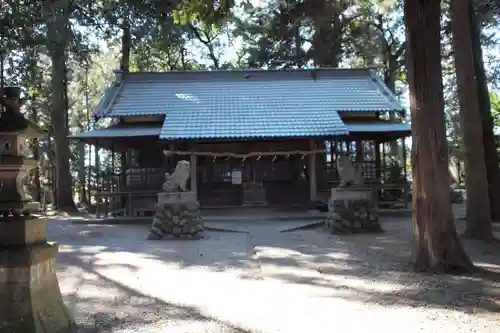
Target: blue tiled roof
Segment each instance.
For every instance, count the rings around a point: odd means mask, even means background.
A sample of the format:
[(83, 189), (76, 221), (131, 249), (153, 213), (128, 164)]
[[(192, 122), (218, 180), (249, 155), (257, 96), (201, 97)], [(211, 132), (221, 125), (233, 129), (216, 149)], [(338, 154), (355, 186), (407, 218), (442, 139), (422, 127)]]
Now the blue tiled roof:
[(347, 131), (338, 115), (339, 111), (350, 112), (405, 111), (397, 99), (370, 69), (318, 69), (313, 72), (305, 70), (283, 71), (268, 71), (256, 70), (146, 73), (124, 73), (121, 81), (109, 89), (96, 111), (96, 116), (103, 117), (137, 116), (144, 115), (166, 115), (160, 137), (166, 139), (197, 138), (220, 138), (314, 136), (345, 135)]
[(347, 129), (350, 133), (359, 132), (369, 132), (373, 133), (380, 132), (400, 132), (411, 131), (411, 124), (407, 123), (367, 123), (363, 124), (346, 124)]
[(302, 103), (295, 103), (291, 100), (281, 98), (272, 100), (268, 98), (255, 96), (249, 97), (231, 95), (227, 96), (206, 97), (202, 101), (187, 96), (183, 99), (178, 100), (167, 114), (163, 126), (160, 136), (161, 139), (191, 139), (273, 137), (305, 137), (343, 135), (349, 133), (337, 112), (316, 106), (312, 108)]
[(161, 129), (160, 127), (127, 127), (123, 128), (115, 127), (111, 127), (109, 128), (97, 129), (85, 132), (76, 133), (68, 137), (71, 138), (79, 139), (92, 138), (110, 138), (127, 137), (150, 136), (159, 136)]

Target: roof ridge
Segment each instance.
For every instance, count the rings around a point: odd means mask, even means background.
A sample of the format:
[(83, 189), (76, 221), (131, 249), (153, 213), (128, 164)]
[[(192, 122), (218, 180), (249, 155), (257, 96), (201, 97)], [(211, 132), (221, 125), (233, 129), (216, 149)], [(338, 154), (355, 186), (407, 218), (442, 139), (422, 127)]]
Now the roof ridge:
[[(98, 104), (94, 110), (94, 117), (105, 117), (109, 113), (112, 106), (114, 105), (119, 94), (123, 88), (124, 82), (123, 80), (114, 80), (106, 89), (103, 96)], [(113, 94), (109, 97), (108, 94)], [(100, 104), (104, 103), (104, 105)]]
[(125, 74), (125, 76), (147, 74), (155, 75), (176, 74), (197, 74), (208, 73), (215, 74), (238, 73), (244, 73), (248, 72), (259, 73), (305, 73), (314, 71), (325, 72), (364, 72), (368, 74), (374, 68), (372, 67), (344, 68), (337, 68), (319, 67), (315, 68), (297, 68), (275, 69), (246, 68), (219, 69), (215, 70), (179, 70), (157, 71), (134, 71), (136, 72), (124, 71), (116, 69), (112, 72)]
[(385, 97), (389, 99), (389, 100), (393, 105), (395, 110), (396, 109), (401, 109), (403, 113), (406, 113), (406, 110), (401, 102), (397, 97), (395, 92), (391, 91), (389, 88), (378, 74), (372, 69), (370, 71), (370, 76), (375, 84), (377, 85), (378, 89)]

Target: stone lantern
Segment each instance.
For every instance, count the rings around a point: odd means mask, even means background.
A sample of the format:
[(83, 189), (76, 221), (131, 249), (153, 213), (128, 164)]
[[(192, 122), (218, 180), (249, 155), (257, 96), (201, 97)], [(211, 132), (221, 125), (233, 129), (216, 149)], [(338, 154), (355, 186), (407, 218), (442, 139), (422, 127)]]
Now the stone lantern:
[(56, 257), (59, 245), (46, 242), (46, 220), (36, 215), (40, 204), (33, 201), (27, 191), (24, 183), (27, 172), (37, 166), (37, 161), (31, 158), (28, 148), (28, 140), (44, 136), (45, 132), (23, 117), (20, 111), (22, 104), (19, 87), (4, 87), (0, 92), (0, 102), (4, 110), (0, 115), (0, 332), (44, 333), (66, 333), (73, 329), (73, 322), (63, 302), (56, 275)]

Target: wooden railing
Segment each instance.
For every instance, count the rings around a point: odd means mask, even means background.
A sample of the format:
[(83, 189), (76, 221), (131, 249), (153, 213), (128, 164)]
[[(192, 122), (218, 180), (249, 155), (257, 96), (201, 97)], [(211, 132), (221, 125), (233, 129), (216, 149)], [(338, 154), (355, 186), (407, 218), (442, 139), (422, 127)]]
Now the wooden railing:
[[(101, 177), (96, 195), (96, 213), (98, 217), (114, 215), (135, 216), (151, 213), (155, 210), (157, 195), (164, 181), (164, 172), (160, 169), (130, 169), (122, 174), (111, 174)], [(367, 161), (362, 163), (362, 169), (365, 176), (365, 184), (373, 188), (376, 193), (375, 197), (379, 199), (379, 205), (399, 205), (408, 206), (408, 189), (406, 184), (383, 184), (374, 178), (375, 170), (375, 162)], [(203, 184), (201, 181), (198, 185), (198, 192), (202, 205), (213, 206), (221, 205), (238, 206), (243, 202), (243, 191), (228, 183), (215, 183)], [(308, 195), (307, 185), (305, 182), (304, 189), (299, 192), (304, 193), (304, 197), (290, 198), (294, 191), (275, 188), (269, 186), (267, 195), (269, 203), (273, 202), (289, 201), (306, 202)], [(328, 198), (330, 189), (339, 185), (337, 170), (330, 168), (325, 169), (326, 176), (318, 185), (318, 199), (323, 200)], [(394, 196), (393, 200), (386, 200), (386, 193), (396, 192), (400, 193)], [(283, 200), (274, 200), (275, 197), (283, 198)]]
[(102, 175), (99, 180), (98, 190), (95, 194), (96, 198), (96, 213), (97, 217), (113, 215), (133, 216), (142, 215), (155, 209), (157, 193), (161, 191), (161, 188), (164, 181), (164, 173), (161, 169), (151, 168), (130, 168), (124, 173)]
[(129, 169), (124, 173), (118, 173), (101, 175), (98, 183), (103, 192), (123, 192), (130, 191), (153, 190), (160, 190), (165, 178), (164, 173), (161, 169), (153, 168), (147, 168), (138, 169)]
[[(377, 179), (377, 170), (375, 161), (363, 161), (361, 162), (356, 162), (356, 168), (360, 169), (364, 179), (368, 181)], [(340, 181), (339, 177), (336, 164), (335, 162), (329, 162), (325, 163), (324, 178), (329, 181)]]
[(155, 212), (158, 191), (130, 191), (128, 192), (102, 192), (98, 193), (100, 201), (96, 207), (96, 218), (115, 216), (140, 216), (147, 212)]

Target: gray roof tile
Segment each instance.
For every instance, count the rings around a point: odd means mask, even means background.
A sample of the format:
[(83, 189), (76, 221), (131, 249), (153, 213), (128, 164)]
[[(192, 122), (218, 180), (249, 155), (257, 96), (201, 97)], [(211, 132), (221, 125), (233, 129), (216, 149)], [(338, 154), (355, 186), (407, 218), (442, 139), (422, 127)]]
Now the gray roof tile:
[(245, 97), (228, 96), (224, 97), (209, 97), (197, 102), (187, 101), (178, 104), (167, 113), (160, 137), (164, 139), (250, 138), (255, 137), (297, 137), (328, 136), (348, 134), (346, 128), (337, 112), (321, 108), (311, 108), (301, 103), (295, 103), (286, 99), (281, 99), (270, 101), (266, 98), (256, 96), (252, 97)]
[(411, 131), (411, 124), (407, 123), (368, 123), (364, 124), (346, 124), (347, 130), (350, 132), (398, 132)]
[(161, 129), (160, 127), (126, 127), (122, 128), (118, 127), (111, 127), (105, 128), (92, 130), (85, 132), (79, 132), (67, 137), (77, 139), (92, 138), (107, 138), (128, 137), (151, 136), (159, 136)]
[[(311, 78), (311, 71), (302, 70), (288, 71), (218, 71), (146, 73), (125, 73), (122, 82), (105, 94), (106, 101), (96, 110), (96, 115), (109, 117), (147, 115), (166, 115), (160, 138), (188, 138), (274, 137), (297, 136), (323, 136), (345, 134), (346, 130), (336, 111), (353, 112), (404, 111), (398, 100), (383, 84), (380, 78), (367, 69), (319, 69), (314, 71), (316, 78)], [(109, 96), (113, 96), (112, 100), (108, 102)]]

